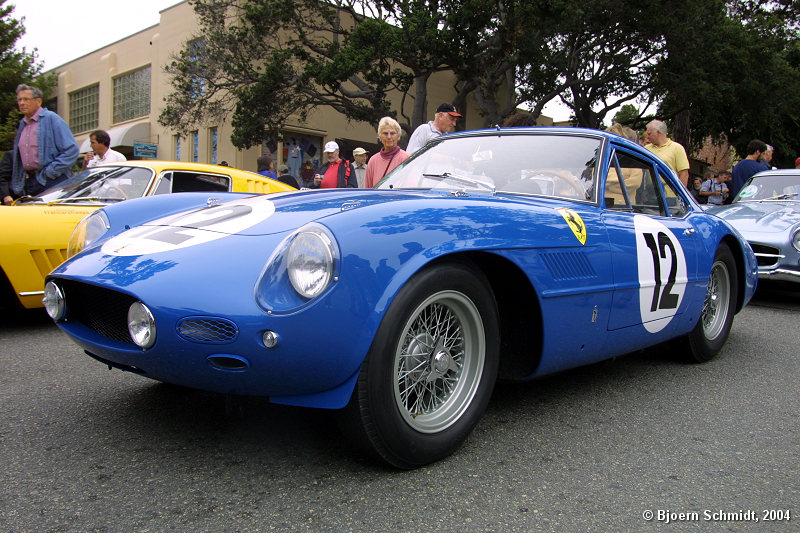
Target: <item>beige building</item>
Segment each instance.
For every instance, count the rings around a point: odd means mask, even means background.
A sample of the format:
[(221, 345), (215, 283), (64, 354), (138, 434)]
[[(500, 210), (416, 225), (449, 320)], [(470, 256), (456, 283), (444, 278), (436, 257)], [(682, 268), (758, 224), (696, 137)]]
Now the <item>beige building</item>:
[[(331, 139), (340, 142), (342, 158), (352, 159), (352, 148), (363, 146), (373, 153), (378, 147), (374, 125), (349, 121), (343, 116), (328, 108), (313, 109), (305, 122), (298, 118), (287, 124), (285, 130), (286, 141), (276, 146), (265, 146), (242, 150), (235, 148), (230, 140), (232, 129), (229, 121), (207, 126), (182, 136), (161, 126), (157, 121), (164, 102), (171, 90), (170, 79), (161, 68), (197, 34), (198, 26), (194, 11), (187, 0), (160, 11), (160, 23), (53, 69), (58, 75), (56, 110), (68, 122), (83, 153), (89, 150), (89, 133), (101, 128), (111, 135), (111, 147), (131, 158), (151, 157), (164, 160), (194, 161), (208, 163), (228, 162), (232, 167), (256, 171), (258, 156), (270, 152), (277, 164), (298, 162), (286, 160), (298, 150), (292, 150), (292, 141), (299, 146), (303, 162), (313, 164), (320, 159), (323, 144)], [(432, 119), (436, 106), (452, 99), (452, 79), (440, 74), (432, 79), (428, 92), (429, 114)], [(481, 127), (481, 118), (477, 110), (470, 108), (465, 129)], [(399, 106), (399, 93), (395, 105)]]

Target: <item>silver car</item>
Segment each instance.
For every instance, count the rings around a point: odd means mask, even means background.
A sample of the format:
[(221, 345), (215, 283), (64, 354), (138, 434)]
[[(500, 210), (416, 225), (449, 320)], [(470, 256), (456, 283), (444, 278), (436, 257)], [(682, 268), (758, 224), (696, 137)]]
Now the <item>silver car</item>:
[(711, 207), (707, 211), (724, 219), (737, 229), (750, 244), (757, 258), (759, 278), (796, 282), (800, 283), (800, 196), (800, 169), (789, 169), (785, 170), (771, 170), (760, 172), (751, 177), (730, 205)]

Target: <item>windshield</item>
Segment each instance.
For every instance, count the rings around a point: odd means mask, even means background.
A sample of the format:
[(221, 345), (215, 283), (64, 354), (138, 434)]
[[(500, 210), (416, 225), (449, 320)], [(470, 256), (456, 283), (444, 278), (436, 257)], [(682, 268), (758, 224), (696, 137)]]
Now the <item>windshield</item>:
[(771, 200), (798, 200), (798, 192), (800, 192), (800, 172), (796, 175), (787, 175), (767, 174), (753, 177), (742, 189), (737, 196), (734, 202), (758, 201)]
[(423, 151), (417, 153), (398, 167), (375, 187), (381, 189), (430, 189), (486, 191), (539, 195), (587, 201), (594, 199), (597, 160), (602, 144), (601, 138), (555, 133), (540, 134), (499, 131), (495, 134), (444, 138)]
[(66, 181), (44, 191), (37, 199), (46, 202), (51, 202), (69, 199), (87, 199), (92, 198), (108, 200), (122, 200), (143, 196), (154, 174), (150, 168), (134, 167), (104, 166), (89, 169), (79, 172)]

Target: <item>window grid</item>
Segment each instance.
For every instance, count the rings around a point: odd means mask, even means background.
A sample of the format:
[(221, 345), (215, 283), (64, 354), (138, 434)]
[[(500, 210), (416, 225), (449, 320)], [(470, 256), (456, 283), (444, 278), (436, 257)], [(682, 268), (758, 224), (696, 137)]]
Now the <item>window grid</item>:
[(177, 161), (181, 161), (181, 136), (179, 135), (175, 135), (174, 137), (175, 143), (175, 147), (174, 160)]
[(149, 66), (137, 71), (114, 78), (114, 122), (117, 123), (148, 115), (150, 111), (151, 66)]
[(192, 162), (199, 162), (199, 141), (198, 143), (199, 138), (198, 131), (192, 131)]
[(218, 138), (218, 132), (216, 127), (209, 129), (210, 148), (211, 160), (211, 164), (217, 164)]
[(70, 129), (74, 132), (79, 132), (96, 129), (98, 126), (98, 102), (99, 86), (98, 84), (70, 93), (69, 98), (70, 103), (69, 120)]

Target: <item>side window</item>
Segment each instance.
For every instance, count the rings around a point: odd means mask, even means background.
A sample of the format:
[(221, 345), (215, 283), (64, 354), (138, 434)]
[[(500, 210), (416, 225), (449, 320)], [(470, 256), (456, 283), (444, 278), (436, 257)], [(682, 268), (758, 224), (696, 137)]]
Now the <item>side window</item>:
[(227, 192), (231, 190), (231, 180), (230, 176), (204, 174), (195, 172), (181, 171), (173, 171), (169, 172), (165, 172), (160, 178), (157, 186), (153, 194), (165, 194), (181, 192)]
[(604, 196), (605, 206), (610, 209), (623, 210), (631, 210), (629, 195), (630, 194), (624, 181), (620, 179), (621, 168), (618, 161), (616, 152), (611, 159), (607, 175)]
[(646, 165), (641, 168), (642, 173), (640, 185), (632, 196), (634, 203), (634, 211), (652, 215), (664, 215), (665, 213), (662, 208), (660, 190), (657, 184), (657, 176), (655, 171), (651, 165)]
[(675, 187), (663, 175), (659, 174), (659, 178), (662, 184), (666, 197), (666, 205), (671, 217), (682, 217), (688, 212), (688, 205)]
[(164, 172), (160, 177), (156, 187), (152, 195), (168, 194), (172, 192), (172, 172)]
[(175, 171), (173, 175), (172, 192), (226, 192), (231, 190), (231, 180), (229, 176), (212, 175), (190, 172), (179, 172)]
[(617, 150), (612, 157), (606, 180), (605, 195), (605, 203), (607, 208), (659, 215), (662, 214), (657, 185), (655, 181), (655, 174), (652, 165), (627, 153)]

